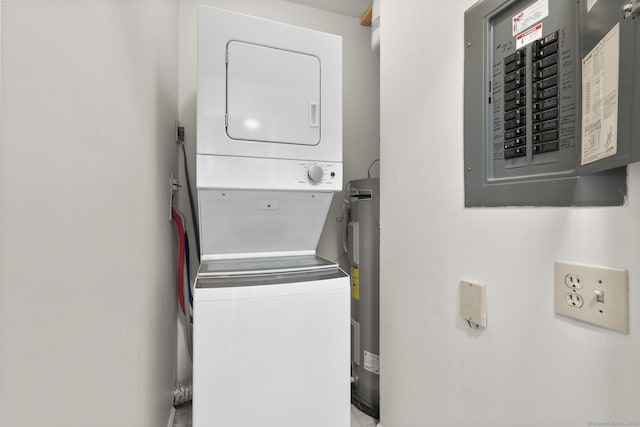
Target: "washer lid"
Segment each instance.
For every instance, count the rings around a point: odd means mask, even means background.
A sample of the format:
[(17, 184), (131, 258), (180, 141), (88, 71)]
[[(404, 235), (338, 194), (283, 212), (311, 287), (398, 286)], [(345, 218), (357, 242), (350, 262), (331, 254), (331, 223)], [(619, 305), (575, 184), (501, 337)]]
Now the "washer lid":
[(243, 276), (315, 271), (334, 270), (338, 268), (337, 264), (315, 255), (305, 255), (301, 256), (268, 257), (254, 258), (227, 259), (219, 260), (203, 260), (199, 268), (198, 276), (203, 277), (222, 277)]

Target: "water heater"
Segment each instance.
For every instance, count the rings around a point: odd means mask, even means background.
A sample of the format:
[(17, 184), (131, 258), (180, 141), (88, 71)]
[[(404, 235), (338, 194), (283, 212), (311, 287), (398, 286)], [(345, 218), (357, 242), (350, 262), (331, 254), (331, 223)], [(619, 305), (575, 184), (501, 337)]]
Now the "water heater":
[(352, 335), (352, 368), (354, 380), (352, 395), (352, 403), (364, 412), (374, 417), (379, 418), (379, 385), (380, 363), (379, 332), (379, 227), (380, 193), (379, 178), (355, 180), (351, 183), (350, 218), (348, 226), (348, 247), (352, 286), (351, 311)]

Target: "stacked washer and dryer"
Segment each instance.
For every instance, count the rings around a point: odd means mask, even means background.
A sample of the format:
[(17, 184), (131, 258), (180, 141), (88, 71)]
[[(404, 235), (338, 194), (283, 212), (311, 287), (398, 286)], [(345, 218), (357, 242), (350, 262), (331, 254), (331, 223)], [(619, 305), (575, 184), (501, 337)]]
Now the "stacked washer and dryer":
[(207, 7), (199, 6), (198, 41), (197, 142), (197, 187), (201, 250), (201, 262), (194, 289), (193, 364), (193, 427), (254, 427), (258, 426), (291, 427), (348, 427), (350, 420), (350, 288), (349, 277), (334, 263), (316, 256), (316, 248), (334, 193), (342, 190), (342, 66), (341, 37)]

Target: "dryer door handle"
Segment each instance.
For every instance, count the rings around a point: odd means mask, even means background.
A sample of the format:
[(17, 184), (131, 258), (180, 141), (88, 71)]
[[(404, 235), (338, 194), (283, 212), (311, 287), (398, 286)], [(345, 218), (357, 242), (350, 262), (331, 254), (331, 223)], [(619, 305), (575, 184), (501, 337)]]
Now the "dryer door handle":
[(320, 111), (318, 103), (310, 103), (309, 106), (309, 126), (312, 127), (318, 127), (319, 125), (319, 115)]

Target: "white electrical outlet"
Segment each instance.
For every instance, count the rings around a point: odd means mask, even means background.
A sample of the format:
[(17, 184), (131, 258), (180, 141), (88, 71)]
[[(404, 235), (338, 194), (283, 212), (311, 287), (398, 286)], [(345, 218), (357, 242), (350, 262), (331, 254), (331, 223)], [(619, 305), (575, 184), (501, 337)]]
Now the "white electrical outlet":
[(571, 263), (555, 262), (555, 307), (556, 313), (624, 333), (629, 333), (628, 274), (626, 270), (605, 267), (591, 266)]
[(564, 279), (565, 283), (569, 288), (574, 289), (580, 289), (582, 288), (582, 284), (580, 276), (575, 274), (567, 274)]
[(566, 303), (570, 306), (575, 308), (579, 308), (583, 307), (584, 303), (584, 300), (581, 295), (572, 291), (566, 293), (565, 296)]

